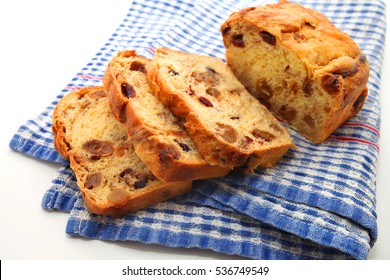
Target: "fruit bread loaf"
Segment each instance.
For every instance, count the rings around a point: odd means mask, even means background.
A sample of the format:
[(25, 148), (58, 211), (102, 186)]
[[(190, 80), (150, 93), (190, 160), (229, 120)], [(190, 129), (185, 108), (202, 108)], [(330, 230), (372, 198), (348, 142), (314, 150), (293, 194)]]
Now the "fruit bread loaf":
[(367, 94), (367, 83), (369, 76), (369, 65), (366, 57), (352, 39), (333, 25), (323, 14), (296, 4), (281, 0), (279, 3), (247, 8), (233, 14), (221, 25), (221, 31), (226, 49), (226, 60), (236, 76), (252, 94), (272, 111), (278, 118), (283, 120), (310, 140), (316, 143), (321, 143), (342, 124), (349, 118), (357, 114), (364, 104)]
[(104, 76), (103, 85), (109, 96), (109, 103), (113, 113), (120, 121), (124, 122), (134, 144), (135, 152), (144, 162), (155, 176), (162, 180), (167, 182), (200, 179), (221, 176), (226, 174), (231, 170), (217, 165), (213, 166), (207, 163), (198, 151), (196, 146), (186, 130), (182, 125), (182, 120), (175, 117), (169, 109), (163, 105), (150, 89), (146, 75), (146, 66), (151, 60), (136, 54), (134, 50), (127, 50), (118, 53), (110, 62)]
[(191, 181), (183, 181), (172, 183), (163, 182), (155, 177), (147, 168), (140, 158), (135, 154), (131, 137), (129, 137), (124, 127), (112, 114), (109, 109), (107, 96), (101, 87), (91, 87), (70, 93), (61, 99), (54, 110), (53, 119), (54, 145), (58, 152), (65, 158), (69, 158), (71, 167), (74, 171), (84, 200), (89, 211), (93, 213), (117, 217), (153, 205), (177, 195), (185, 193), (191, 189)]
[(250, 170), (259, 165), (266, 167), (272, 166), (294, 145), (289, 133), (275, 118), (268, 110), (255, 99), (234, 76), (230, 69), (219, 59), (207, 56), (202, 56), (164, 48), (156, 49), (154, 60), (146, 69), (151, 87), (163, 103), (170, 107), (173, 113), (184, 120), (184, 124), (204, 158), (211, 164), (229, 167), (241, 166), (246, 163)]

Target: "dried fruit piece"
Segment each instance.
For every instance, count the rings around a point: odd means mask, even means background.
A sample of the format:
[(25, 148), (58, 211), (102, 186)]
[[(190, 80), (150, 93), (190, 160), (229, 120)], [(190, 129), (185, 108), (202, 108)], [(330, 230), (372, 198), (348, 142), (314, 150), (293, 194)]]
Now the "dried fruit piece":
[(356, 63), (351, 67), (339, 69), (333, 72), (333, 74), (337, 75), (341, 75), (344, 78), (351, 76), (357, 73), (358, 71), (358, 66)]
[(173, 146), (165, 146), (160, 152), (159, 158), (161, 162), (166, 162), (173, 159), (174, 160), (175, 160), (179, 159), (180, 155), (180, 152)]
[(331, 94), (335, 94), (339, 92), (340, 88), (340, 83), (339, 78), (341, 78), (341, 76), (339, 75), (335, 75), (327, 73), (322, 76), (322, 85), (325, 90), (329, 93)]
[(148, 180), (147, 176), (142, 175), (140, 179), (134, 183), (134, 187), (137, 189), (143, 188), (147, 185), (149, 178)]
[(302, 89), (304, 93), (304, 96), (307, 97), (311, 96), (313, 93), (312, 88), (312, 84), (311, 82), (307, 77), (303, 83), (302, 88)]
[(246, 136), (245, 137), (241, 139), (240, 144), (241, 147), (245, 148), (249, 145), (255, 141), (251, 138), (252, 137)]
[(219, 133), (220, 136), (226, 141), (230, 143), (232, 143), (236, 141), (239, 135), (236, 129), (231, 126), (227, 124), (219, 123), (217, 123), (217, 129)]
[(196, 71), (192, 73), (192, 77), (194, 77), (197, 82), (214, 83), (216, 82), (216, 73), (214, 70), (210, 68), (206, 68), (206, 71), (204, 72), (196, 72)]
[(137, 61), (133, 61), (130, 66), (130, 70), (133, 71), (139, 71), (143, 73), (144, 74), (146, 74), (146, 69), (144, 64), (140, 62)]
[(231, 27), (229, 26), (227, 26), (223, 29), (222, 34), (224, 35), (228, 35), (231, 29)]
[(108, 143), (103, 141), (97, 140), (90, 140), (83, 144), (82, 148), (88, 152), (92, 154), (93, 159), (98, 159), (101, 157), (109, 156), (112, 155), (113, 151), (113, 147)]
[(245, 44), (243, 38), (243, 34), (235, 34), (237, 35), (233, 35), (232, 40), (233, 45), (237, 47), (241, 48), (245, 47)]
[(265, 42), (269, 44), (274, 46), (276, 44), (276, 40), (275, 36), (274, 36), (268, 32), (266, 31), (262, 31), (261, 30), (260, 35)]
[(355, 101), (353, 104), (353, 109), (356, 110), (361, 108), (365, 99), (365, 92), (362, 92), (359, 96)]
[(310, 127), (313, 128), (315, 127), (315, 123), (313, 117), (311, 115), (307, 114), (303, 117), (303, 121)]
[(199, 101), (207, 107), (213, 107), (213, 105), (211, 101), (210, 101), (206, 98), (202, 96), (200, 98), (199, 96)]
[(218, 89), (214, 87), (211, 87), (206, 89), (206, 93), (216, 98), (218, 98), (221, 94), (221, 93)]
[(178, 141), (179, 140), (174, 140), (181, 148), (184, 152), (187, 152), (191, 150), (188, 145), (187, 145), (183, 143)]
[(261, 80), (257, 82), (256, 89), (256, 97), (261, 99), (263, 100), (267, 100), (271, 97), (273, 96), (273, 92), (271, 88), (265, 80)]
[(118, 188), (115, 188), (109, 193), (107, 197), (108, 201), (114, 204), (119, 204), (127, 199), (127, 198), (129, 194), (126, 190)]
[(136, 92), (133, 86), (130, 84), (126, 82), (121, 85), (121, 89), (123, 96), (124, 96), (128, 98), (134, 98), (136, 96)]
[(274, 138), (275, 140), (275, 135), (272, 134), (272, 133), (255, 128), (251, 133), (253, 133), (251, 134), (257, 138), (260, 138), (268, 142), (273, 140)]
[(296, 117), (297, 112), (296, 111), (294, 108), (289, 108), (288, 106), (284, 105), (279, 109), (279, 113), (283, 119), (287, 121), (291, 121), (295, 119)]
[(135, 171), (133, 170), (135, 169), (129, 168), (128, 168), (124, 170), (118, 175), (122, 178), (124, 178), (126, 175), (131, 174), (129, 175), (134, 174)]
[(169, 73), (173, 75), (174, 76), (176, 76), (180, 74), (176, 71), (172, 69), (169, 69)]
[(88, 177), (85, 184), (85, 188), (90, 190), (100, 185), (102, 178), (102, 177), (101, 173), (98, 172), (93, 174)]

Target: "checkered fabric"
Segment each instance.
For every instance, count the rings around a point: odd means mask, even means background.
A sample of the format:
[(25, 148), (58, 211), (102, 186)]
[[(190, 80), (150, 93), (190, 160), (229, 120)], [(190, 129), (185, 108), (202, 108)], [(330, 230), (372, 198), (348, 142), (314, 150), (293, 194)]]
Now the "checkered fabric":
[(271, 1), (199, 1), (181, 0), (145, 1), (135, 0), (132, 4), (126, 17), (107, 42), (95, 56), (72, 80), (41, 115), (21, 126), (11, 141), (10, 148), (34, 157), (62, 164), (51, 188), (45, 194), (41, 204), (45, 209), (71, 212), (65, 231), (71, 235), (104, 240), (136, 241), (174, 247), (199, 248), (257, 259), (365, 259), (377, 236), (375, 197), (376, 164), (379, 150), (380, 110), (380, 84), (386, 22), (384, 1), (299, 0), (295, 2), (322, 12), (356, 41), (368, 58), (371, 67), (368, 98), (361, 112), (342, 126), (322, 145), (313, 144), (294, 131), (290, 130), (298, 149), (290, 151), (274, 168), (256, 170), (256, 174), (248, 175), (238, 170), (222, 178), (195, 181), (193, 192), (119, 219), (115, 219), (91, 214), (85, 209), (74, 175), (67, 162), (54, 149), (51, 128), (51, 117), (54, 106), (63, 95), (83, 87), (101, 84), (103, 74), (111, 58), (119, 51), (126, 49), (136, 49), (139, 54), (152, 58), (154, 49), (162, 46), (224, 59), (224, 49), (219, 29), (220, 25), (233, 12), (249, 6), (262, 5)]

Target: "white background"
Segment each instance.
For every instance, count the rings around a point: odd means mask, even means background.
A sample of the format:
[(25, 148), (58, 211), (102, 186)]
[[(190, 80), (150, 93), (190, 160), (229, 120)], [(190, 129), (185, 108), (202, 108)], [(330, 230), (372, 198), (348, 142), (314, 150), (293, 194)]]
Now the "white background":
[[(97, 53), (124, 18), (130, 6), (131, 1), (120, 0), (104, 1), (98, 0), (36, 1), (0, 1), (0, 77), (1, 81), (0, 126), (0, 259), (182, 259), (230, 259), (231, 257), (205, 250), (189, 249), (176, 249), (153, 245), (146, 245), (134, 242), (109, 242), (70, 237), (65, 234), (65, 230), (68, 214), (47, 212), (40, 207), (42, 196), (49, 187), (59, 165), (37, 160), (12, 151), (8, 145), (14, 133), (26, 120), (34, 118), (39, 115), (70, 81)], [(390, 165), (390, 98), (389, 93), (390, 47), (388, 38), (382, 74), (382, 112), (381, 149), (378, 166), (377, 187), (377, 206), (379, 238), (369, 255), (369, 259), (390, 259), (390, 173), (388, 169)]]

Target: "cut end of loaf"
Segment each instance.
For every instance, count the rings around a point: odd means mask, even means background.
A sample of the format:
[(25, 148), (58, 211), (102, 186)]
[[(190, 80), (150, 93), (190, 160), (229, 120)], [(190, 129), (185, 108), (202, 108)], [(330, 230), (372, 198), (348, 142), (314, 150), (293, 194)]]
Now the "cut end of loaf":
[(350, 37), (336, 28), (325, 16), (296, 4), (286, 2), (243, 10), (233, 14), (221, 27), (225, 45), (227, 62), (237, 77), (253, 95), (278, 117), (312, 141), (318, 143), (323, 141), (348, 118), (357, 114), (362, 107), (367, 95), (367, 84), (369, 73), (369, 67), (366, 58)]

